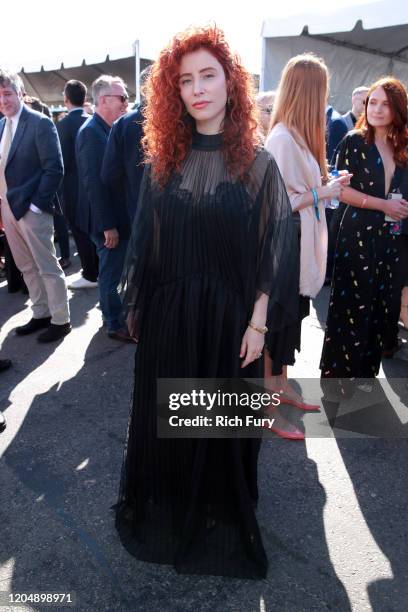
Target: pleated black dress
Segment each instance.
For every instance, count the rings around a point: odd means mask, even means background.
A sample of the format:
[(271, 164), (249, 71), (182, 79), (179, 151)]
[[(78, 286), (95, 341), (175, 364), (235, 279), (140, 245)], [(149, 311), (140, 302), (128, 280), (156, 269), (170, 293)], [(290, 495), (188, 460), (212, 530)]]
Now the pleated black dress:
[(136, 356), (133, 402), (128, 428), (116, 521), (121, 540), (129, 552), (141, 560), (171, 564), (181, 573), (222, 575), (246, 578), (261, 578), (266, 575), (267, 561), (255, 514), (257, 497), (257, 463), (260, 441), (255, 439), (157, 439), (156, 378), (188, 378), (263, 377), (261, 359), (241, 370), (240, 346), (258, 291), (270, 294), (267, 325), (277, 329), (288, 318), (296, 316), (298, 286), (297, 245), (290, 204), (276, 164), (266, 150), (259, 151), (244, 183), (231, 180), (224, 162), (221, 135), (207, 136), (196, 134), (180, 173), (175, 173), (163, 191), (152, 180), (149, 166), (145, 172), (124, 275), (124, 302), (128, 310), (128, 317), (140, 339)]
[[(384, 212), (350, 206), (344, 208), (336, 245), (334, 270), (326, 328), (320, 367), (324, 378), (372, 378), (378, 374), (387, 331), (393, 324), (392, 305), (401, 293), (399, 244), (401, 237), (390, 234), (390, 223), (385, 222)], [(353, 174), (350, 185), (364, 194), (386, 199), (384, 169), (381, 157), (375, 144), (367, 145), (359, 133), (353, 132), (344, 138), (339, 155), (337, 169), (346, 169)], [(397, 167), (389, 191), (397, 191), (407, 170)]]

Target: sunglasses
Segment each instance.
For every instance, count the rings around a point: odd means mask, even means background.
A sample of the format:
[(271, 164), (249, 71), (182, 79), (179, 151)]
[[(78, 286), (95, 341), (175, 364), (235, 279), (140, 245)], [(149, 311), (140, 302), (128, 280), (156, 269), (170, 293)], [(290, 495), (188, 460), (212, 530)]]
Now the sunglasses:
[(122, 103), (124, 103), (129, 100), (129, 97), (126, 95), (121, 95), (109, 94), (105, 94), (105, 97), (115, 97), (120, 99)]

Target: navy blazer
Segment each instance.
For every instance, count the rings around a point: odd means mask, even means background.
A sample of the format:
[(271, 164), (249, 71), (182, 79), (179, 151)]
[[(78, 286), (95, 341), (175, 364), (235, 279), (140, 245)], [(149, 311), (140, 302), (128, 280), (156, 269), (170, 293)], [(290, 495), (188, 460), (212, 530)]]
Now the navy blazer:
[[(56, 193), (63, 177), (64, 170), (61, 149), (56, 129), (52, 121), (46, 116), (23, 106), (16, 131), (11, 145), (5, 170), (5, 176), (7, 184), (7, 199), (14, 216), (18, 220), (24, 216), (28, 210), (31, 203), (43, 211), (53, 214), (61, 211)], [(5, 125), (5, 117), (0, 122), (0, 139)]]
[(100, 176), (103, 158), (110, 130), (109, 125), (96, 113), (81, 126), (76, 139), (76, 157), (78, 172), (78, 202), (76, 218), (76, 223), (81, 230), (88, 234), (100, 234), (106, 230), (116, 228), (121, 239), (127, 239), (130, 234), (130, 222), (122, 189), (116, 190), (107, 187), (103, 184)]
[(78, 194), (78, 175), (75, 154), (75, 142), (77, 134), (81, 126), (90, 116), (81, 108), (71, 110), (62, 120), (56, 124), (57, 131), (59, 136), (62, 152), (65, 173), (62, 185), (62, 198), (64, 214), (70, 222), (75, 223)]
[(328, 118), (327, 125), (327, 159), (330, 165), (335, 165), (338, 151), (340, 143), (349, 130), (346, 122), (342, 116), (338, 112), (333, 109), (332, 112)]
[(143, 131), (142, 126), (143, 116), (140, 108), (119, 118), (113, 125), (109, 137), (102, 166), (101, 176), (103, 183), (114, 189), (119, 185), (124, 185), (126, 202), (131, 221), (133, 221), (136, 210), (139, 192), (144, 169), (141, 142)]

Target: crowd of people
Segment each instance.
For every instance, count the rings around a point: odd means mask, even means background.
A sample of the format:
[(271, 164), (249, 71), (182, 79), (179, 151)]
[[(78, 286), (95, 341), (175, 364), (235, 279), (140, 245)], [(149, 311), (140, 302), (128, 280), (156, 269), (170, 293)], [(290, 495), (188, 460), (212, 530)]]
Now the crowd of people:
[[(305, 411), (320, 409), (305, 402), (289, 383), (287, 371), (301, 347), (301, 323), (325, 283), (332, 283), (321, 365), (323, 379), (375, 378), (382, 358), (398, 349), (398, 316), (408, 326), (407, 298), (408, 138), (407, 90), (392, 75), (353, 92), (351, 110), (342, 116), (328, 106), (329, 74), (324, 61), (311, 54), (296, 56), (285, 65), (277, 91), (254, 95), (251, 78), (216, 26), (182, 31), (164, 48), (146, 76), (142, 106), (128, 113), (127, 89), (121, 78), (103, 74), (92, 84), (93, 116), (84, 111), (87, 88), (80, 81), (68, 81), (64, 93), (68, 114), (55, 125), (45, 114), (29, 108), (19, 76), (0, 70), (0, 188), (2, 224), (7, 242), (7, 268), (21, 275), (32, 303), (32, 319), (15, 330), (20, 336), (41, 330), (39, 342), (57, 342), (71, 331), (67, 285), (61, 264), (70, 265), (65, 252), (58, 261), (54, 245), (54, 220), (62, 218), (71, 230), (82, 266), (82, 277), (68, 286), (75, 291), (98, 287), (104, 326), (111, 339), (137, 343), (133, 395), (115, 524), (125, 548), (141, 560), (173, 564), (178, 572), (260, 578), (266, 575), (267, 559), (256, 518), (258, 439), (159, 439), (156, 434), (157, 378), (264, 378), (266, 388), (280, 392), (282, 401)], [(276, 418), (270, 429), (284, 438), (303, 439), (303, 433), (286, 421), (274, 405), (266, 411)], [(0, 370), (11, 366), (4, 358)]]

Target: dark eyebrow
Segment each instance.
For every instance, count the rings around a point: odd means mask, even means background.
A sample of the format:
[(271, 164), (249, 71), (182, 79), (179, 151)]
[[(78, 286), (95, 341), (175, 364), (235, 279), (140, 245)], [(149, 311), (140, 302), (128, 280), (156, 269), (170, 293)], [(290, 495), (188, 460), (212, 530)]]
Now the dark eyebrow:
[[(216, 68), (211, 66), (209, 67), (204, 68), (199, 71), (200, 74), (204, 72), (209, 70), (213, 70), (216, 71)], [(184, 73), (180, 75), (179, 74), (179, 78), (182, 78), (186, 76), (191, 76), (191, 73)]]

